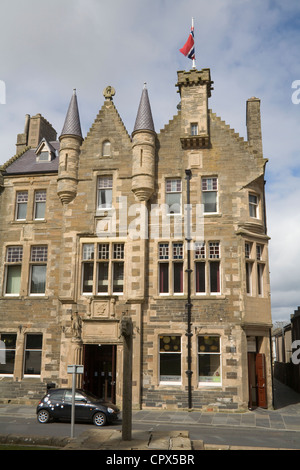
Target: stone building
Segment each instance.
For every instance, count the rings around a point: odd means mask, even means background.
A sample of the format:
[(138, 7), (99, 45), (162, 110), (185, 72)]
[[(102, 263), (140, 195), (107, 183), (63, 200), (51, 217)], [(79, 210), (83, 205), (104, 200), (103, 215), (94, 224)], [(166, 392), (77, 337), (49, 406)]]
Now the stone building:
[(122, 404), (123, 342), (119, 327), (121, 318), (131, 318), (133, 323), (133, 361), (132, 384), (133, 407), (190, 408), (209, 410), (239, 410), (256, 405), (270, 408), (272, 404), (270, 349), (271, 312), (264, 179), (266, 160), (263, 156), (259, 98), (250, 98), (246, 104), (247, 142), (207, 107), (212, 87), (210, 69), (179, 71), (177, 86), (180, 97), (177, 113), (160, 132), (156, 132), (147, 87), (143, 89), (133, 133), (128, 133), (114, 104), (115, 91), (111, 86), (104, 89), (104, 102), (86, 137), (82, 137), (76, 92), (72, 96), (63, 129), (58, 139), (55, 129), (40, 115), (26, 117), (24, 132), (17, 137), (17, 154), (1, 167), (0, 192), (1, 231), (0, 248), (0, 353), (7, 358), (0, 366), (0, 400), (22, 401), (39, 398), (49, 384), (70, 387), (71, 377), (67, 373), (67, 365), (84, 364), (84, 375), (78, 379), (82, 387), (98, 395)]

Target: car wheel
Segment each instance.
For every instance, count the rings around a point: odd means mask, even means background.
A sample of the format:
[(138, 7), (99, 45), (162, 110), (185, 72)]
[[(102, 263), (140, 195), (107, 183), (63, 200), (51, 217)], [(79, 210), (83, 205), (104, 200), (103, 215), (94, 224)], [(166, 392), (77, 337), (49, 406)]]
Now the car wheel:
[(43, 424), (48, 423), (50, 420), (50, 413), (46, 410), (40, 410), (37, 415), (37, 421)]
[(93, 423), (97, 426), (103, 426), (105, 425), (107, 420), (105, 414), (101, 412), (97, 412), (93, 417)]

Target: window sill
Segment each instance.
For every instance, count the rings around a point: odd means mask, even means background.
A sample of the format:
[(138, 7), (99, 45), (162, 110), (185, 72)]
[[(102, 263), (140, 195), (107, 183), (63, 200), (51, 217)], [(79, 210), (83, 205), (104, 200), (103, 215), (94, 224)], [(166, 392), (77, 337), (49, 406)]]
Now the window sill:
[(205, 218), (210, 217), (222, 217), (222, 213), (218, 212), (204, 212), (203, 215)]
[(10, 222), (12, 225), (17, 224), (15, 225), (26, 224), (34, 224), (47, 223), (47, 220), (45, 219), (38, 219), (30, 220), (24, 219), (20, 219), (18, 220), (14, 220)]
[(211, 389), (218, 389), (222, 388), (222, 383), (204, 383), (198, 383), (198, 389), (206, 390)]
[(180, 382), (161, 382), (157, 385), (160, 387), (166, 388), (167, 387), (181, 387), (182, 385), (182, 383)]

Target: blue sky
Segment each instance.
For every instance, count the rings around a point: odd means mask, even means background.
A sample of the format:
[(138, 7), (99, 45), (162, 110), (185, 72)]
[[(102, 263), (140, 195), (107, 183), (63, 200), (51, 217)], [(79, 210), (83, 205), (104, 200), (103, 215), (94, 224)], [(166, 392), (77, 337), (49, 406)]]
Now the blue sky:
[(23, 131), (26, 114), (42, 113), (60, 134), (73, 88), (77, 89), (83, 132), (85, 136), (104, 101), (102, 91), (109, 84), (116, 89), (115, 104), (129, 133), (133, 128), (143, 83), (147, 82), (157, 132), (176, 114), (179, 96), (175, 87), (178, 70), (189, 69), (192, 63), (178, 52), (187, 39), (193, 16), (195, 24), (196, 64), (199, 69), (209, 67), (215, 87), (208, 106), (242, 136), (246, 137), (245, 112), (247, 99), (255, 95), (261, 99), (264, 156), (269, 159), (266, 175), (266, 186), (270, 251), (271, 291), (273, 320), (287, 320), (300, 303), (300, 216), (298, 208), (300, 201), (300, 104), (292, 103), (292, 83), (300, 78), (300, 2), (296, 0), (161, 0), (54, 0), (1, 0), (0, 57), (0, 79), (6, 83), (6, 104), (0, 104), (0, 166), (15, 153), (16, 135)]

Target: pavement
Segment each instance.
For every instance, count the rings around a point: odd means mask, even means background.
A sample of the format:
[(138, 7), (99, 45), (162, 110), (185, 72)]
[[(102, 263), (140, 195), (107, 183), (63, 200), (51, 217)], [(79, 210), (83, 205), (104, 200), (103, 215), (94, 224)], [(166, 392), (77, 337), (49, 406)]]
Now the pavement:
[[(92, 427), (75, 438), (67, 438), (34, 436), (0, 435), (0, 443), (24, 443), (34, 445), (54, 446), (66, 450), (148, 450), (175, 451), (210, 450), (215, 447), (201, 441), (191, 442), (188, 431), (184, 430), (186, 424), (202, 424), (214, 426), (228, 426), (237, 428), (266, 429), (277, 431), (290, 431), (299, 432), (300, 441), (300, 395), (290, 388), (275, 380), (274, 385), (274, 409), (268, 410), (259, 408), (242, 413), (228, 412), (177, 411), (147, 409), (143, 410), (133, 410), (132, 415), (133, 426), (131, 440), (126, 441), (122, 440), (122, 431), (109, 426), (100, 429)], [(35, 406), (24, 405), (0, 404), (0, 416), (16, 416), (31, 417), (35, 416)], [(134, 423), (149, 423), (153, 425), (157, 423), (172, 424), (178, 424), (178, 431), (161, 432), (152, 430), (148, 431), (134, 430)], [(238, 448), (224, 446), (229, 450)], [(219, 450), (221, 446), (216, 446)]]

